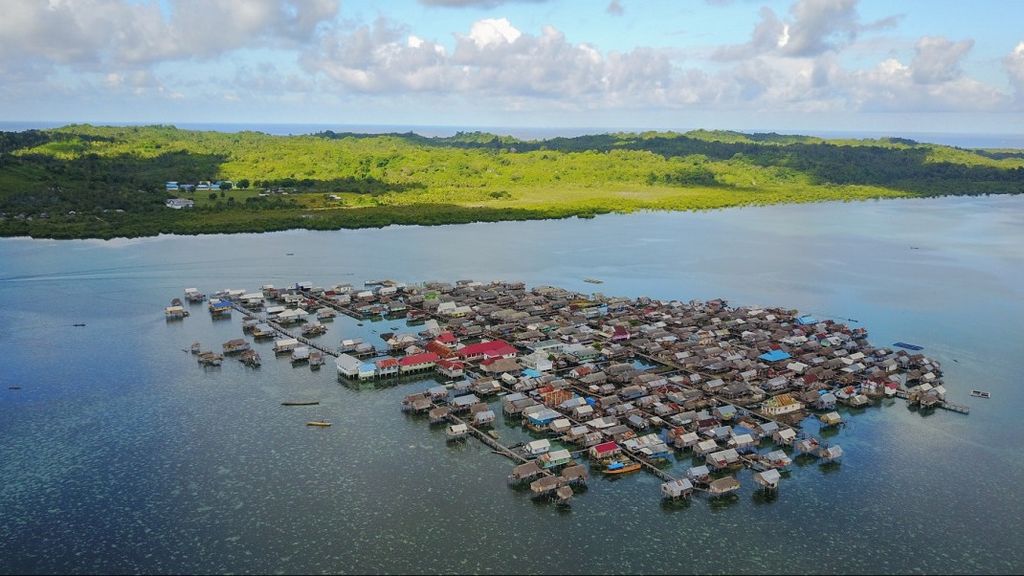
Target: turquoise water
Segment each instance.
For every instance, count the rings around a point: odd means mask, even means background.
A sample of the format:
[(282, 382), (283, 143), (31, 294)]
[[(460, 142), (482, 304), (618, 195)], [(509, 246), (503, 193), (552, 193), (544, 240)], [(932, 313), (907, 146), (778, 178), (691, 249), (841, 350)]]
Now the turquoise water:
[[(0, 240), (0, 572), (441, 572), (1021, 572), (1024, 552), (1016, 540), (1024, 518), (1024, 496), (1017, 490), (1024, 466), (1021, 375), (1024, 310), (1024, 196), (781, 206), (700, 213), (648, 213), (592, 219), (350, 231), (89, 241)], [(896, 400), (857, 414), (833, 439), (847, 452), (838, 470), (797, 465), (773, 502), (757, 497), (746, 471), (738, 500), (719, 506), (699, 497), (687, 505), (663, 506), (655, 477), (595, 478), (567, 512), (532, 500), (504, 483), (512, 464), (475, 441), (449, 448), (442, 431), (399, 412), (399, 399), (427, 384), (356, 390), (337, 384), (330, 364), (317, 374), (274, 358), (269, 344), (258, 344), (265, 365), (255, 372), (229, 360), (219, 369), (202, 370), (184, 349), (195, 339), (213, 347), (240, 334), (240, 317), (214, 323), (201, 306), (183, 322), (165, 323), (161, 309), (187, 285), (210, 291), (309, 280), (322, 285), (387, 277), (401, 280), (510, 279), (620, 295), (710, 299), (798, 308), (821, 317), (853, 318), (869, 328), (873, 342), (912, 341), (943, 362), (951, 400), (971, 405), (970, 417), (941, 411), (923, 417)], [(324, 341), (356, 336), (372, 339), (401, 322), (364, 323), (338, 317)], [(284, 408), (282, 399), (321, 399), (316, 408)], [(321, 430), (304, 427), (310, 418), (329, 418), (335, 426)], [(525, 431), (498, 427), (509, 442), (527, 438)], [(969, 398), (972, 387), (992, 391), (992, 401)]]

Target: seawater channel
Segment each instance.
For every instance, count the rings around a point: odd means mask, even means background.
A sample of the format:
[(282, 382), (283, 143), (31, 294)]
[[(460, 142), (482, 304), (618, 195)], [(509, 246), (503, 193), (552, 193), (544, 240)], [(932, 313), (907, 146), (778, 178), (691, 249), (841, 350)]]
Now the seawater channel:
[[(567, 220), (323, 232), (307, 231), (103, 241), (0, 239), (0, 572), (1019, 572), (1024, 569), (1022, 476), (1024, 461), (1022, 362), (1024, 353), (1024, 196), (810, 204), (688, 213), (643, 213)], [(400, 398), (427, 386), (425, 382), (372, 389), (340, 385), (330, 362), (318, 373), (274, 358), (269, 344), (256, 344), (265, 361), (257, 372), (228, 359), (220, 369), (203, 370), (185, 350), (194, 339), (213, 347), (240, 334), (240, 315), (214, 322), (201, 306), (185, 321), (166, 323), (161, 310), (188, 285), (207, 291), (306, 281), (322, 285), (382, 278), (407, 282), (502, 279), (617, 295), (689, 300), (723, 298), (735, 305), (783, 306), (869, 328), (872, 343), (914, 342), (943, 364), (950, 400), (971, 406), (970, 416), (941, 411), (923, 415), (894, 400), (855, 414), (834, 438), (845, 450), (843, 464), (830, 470), (796, 466), (772, 502), (757, 497), (747, 471), (739, 497), (721, 505), (696, 496), (688, 505), (662, 505), (658, 479), (644, 472), (611, 480), (595, 475), (566, 511), (506, 486), (511, 463), (476, 441), (447, 446), (443, 431), (399, 412)], [(358, 322), (340, 315), (321, 343), (359, 336), (370, 341), (402, 322)], [(299, 397), (320, 399), (317, 407), (288, 409), (279, 402)], [(498, 431), (507, 442), (526, 437), (499, 419)], [(335, 422), (328, 430), (305, 427), (311, 417)], [(990, 401), (968, 397), (971, 388), (991, 391)]]

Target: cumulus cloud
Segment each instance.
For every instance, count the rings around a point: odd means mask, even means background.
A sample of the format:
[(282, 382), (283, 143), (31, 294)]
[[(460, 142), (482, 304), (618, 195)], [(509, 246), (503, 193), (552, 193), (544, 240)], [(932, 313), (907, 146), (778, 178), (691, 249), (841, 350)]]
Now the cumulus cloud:
[(769, 7), (761, 7), (760, 19), (753, 32), (750, 40), (746, 43), (721, 47), (713, 53), (713, 58), (726, 61), (743, 59), (762, 55), (775, 54), (792, 57), (811, 57), (839, 49), (851, 43), (864, 31), (891, 28), (899, 22), (901, 16), (892, 16), (868, 23), (862, 22), (857, 9), (858, 0), (799, 0), (790, 7), (788, 17), (782, 19)]
[[(747, 43), (720, 47), (692, 62), (673, 49), (636, 47), (626, 51), (603, 51), (588, 42), (571, 41), (554, 25), (522, 30), (505, 17), (483, 17), (440, 41), (424, 31), (382, 17), (364, 24), (337, 20), (338, 0), (6, 0), (0, 25), (0, 101), (13, 102), (27, 93), (51, 92), (42, 83), (51, 78), (55, 90), (89, 89), (104, 94), (181, 97), (267, 102), (362, 94), (375, 102), (394, 104), (394, 98), (423, 98), (423, 102), (470, 102), (495, 109), (667, 109), (809, 111), (987, 111), (1007, 109), (1015, 95), (969, 77), (965, 62), (975, 42), (928, 35), (915, 41), (912, 56), (886, 48), (887, 38), (863, 38), (867, 31), (895, 26), (899, 16), (864, 23), (857, 11), (857, 0), (796, 0), (784, 14), (764, 7)], [(1024, 105), (1024, 45), (1023, 41), (1001, 61), (1020, 105)], [(419, 0), (429, 6), (494, 8), (507, 0)], [(234, 50), (271, 47), (273, 63), (252, 64), (254, 52), (236, 60)], [(879, 42), (888, 55), (865, 64), (866, 45)], [(621, 15), (622, 0), (610, 0), (606, 12)], [(189, 72), (180, 67), (156, 65), (187, 60)], [(854, 69), (845, 50), (858, 52)]]
[(1012, 52), (1003, 59), (1003, 66), (1010, 78), (1012, 84), (1015, 90), (1017, 99), (1024, 103), (1024, 40), (1016, 46)]
[(607, 105), (638, 99), (648, 102), (668, 100), (675, 70), (667, 53), (642, 47), (626, 53), (611, 52), (605, 55), (586, 43), (570, 43), (562, 32), (551, 26), (544, 27), (539, 34), (523, 33), (505, 18), (480, 20), (472, 24), (468, 33), (455, 35), (455, 47), (450, 53), (440, 44), (408, 34), (405, 28), (383, 19), (345, 34), (328, 34), (317, 50), (306, 55), (302, 62), (309, 71), (322, 74), (336, 83), (336, 89), (380, 93), (410, 91), (495, 97), (509, 100), (527, 98), (565, 101), (573, 106)]
[(873, 69), (844, 73), (839, 83), (856, 109), (872, 111), (995, 111), (1007, 105), (1008, 95), (991, 86), (964, 75), (959, 64), (974, 43), (970, 40), (955, 42), (943, 37), (922, 37), (916, 44), (914, 57), (908, 65), (894, 58), (885, 59)]
[(921, 37), (915, 47), (915, 56), (911, 64), (913, 81), (922, 84), (933, 84), (951, 81), (961, 76), (960, 61), (973, 46), (974, 41), (970, 39), (957, 42), (953, 42), (945, 37)]
[[(909, 64), (891, 58), (865, 70), (847, 70), (834, 50), (825, 49), (831, 28), (821, 24), (807, 27), (819, 32), (797, 32), (765, 10), (760, 30), (754, 35), (753, 43), (775, 49), (709, 70), (685, 66), (671, 51), (641, 47), (625, 52), (603, 52), (586, 43), (571, 43), (560, 30), (547, 25), (537, 34), (521, 31), (505, 17), (476, 20), (465, 33), (455, 34), (455, 49), (447, 50), (439, 43), (410, 34), (407, 29), (384, 19), (343, 34), (328, 34), (317, 49), (306, 54), (302, 63), (309, 72), (326, 78), (333, 91), (380, 94), (431, 93), (486, 99), (498, 107), (553, 106), (583, 109), (626, 107), (761, 109), (801, 111), (842, 110), (993, 110), (1006, 103), (1006, 94), (964, 75), (960, 63), (973, 44), (971, 40), (954, 41), (940, 37), (920, 38)], [(1007, 68), (1024, 80), (1024, 47), (1006, 59)], [(792, 42), (797, 53), (823, 51), (815, 56), (794, 57), (783, 50)], [(801, 23), (814, 21), (795, 9)]]
[(52, 64), (82, 67), (116, 66), (137, 66), (166, 60), (215, 57), (255, 42), (301, 44), (323, 23), (334, 18), (338, 10), (338, 0), (169, 0), (169, 13), (165, 15), (156, 1), (128, 2), (121, 0), (6, 0), (3, 5), (4, 18), (0, 19), (0, 61), (29, 60)]
[(420, 4), (436, 7), (457, 8), (467, 8), (471, 7), (478, 8), (493, 8), (504, 4), (517, 3), (541, 3), (549, 1), (547, 0), (418, 0)]

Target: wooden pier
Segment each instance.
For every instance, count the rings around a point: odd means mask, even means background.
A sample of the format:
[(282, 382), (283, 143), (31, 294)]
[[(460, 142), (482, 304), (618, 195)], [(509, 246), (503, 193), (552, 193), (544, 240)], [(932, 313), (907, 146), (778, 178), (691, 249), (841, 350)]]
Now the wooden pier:
[[(339, 357), (338, 352), (315, 342), (299, 334), (294, 334), (280, 324), (268, 318), (264, 315), (262, 319), (266, 324), (285, 337), (292, 338), (298, 341), (304, 345), (317, 350), (332, 357)], [(246, 316), (258, 318), (254, 313), (248, 310), (238, 303), (232, 300), (228, 300), (232, 308), (237, 310)]]

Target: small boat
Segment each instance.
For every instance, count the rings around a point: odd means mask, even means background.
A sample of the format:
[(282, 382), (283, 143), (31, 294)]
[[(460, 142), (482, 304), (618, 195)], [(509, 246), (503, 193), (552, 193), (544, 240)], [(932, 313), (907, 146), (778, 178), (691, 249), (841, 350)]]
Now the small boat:
[(319, 405), (320, 401), (285, 401), (280, 404), (283, 406), (304, 406)]
[(990, 392), (986, 391), (976, 390), (971, 390), (971, 396), (976, 397), (988, 399), (990, 398)]
[(288, 252), (287, 254), (286, 252), (286, 256), (292, 256), (295, 254), (291, 252)]
[(326, 420), (319, 420), (315, 421), (310, 421), (306, 423), (306, 426), (319, 427), (330, 427), (331, 423)]
[(593, 284), (602, 284), (603, 282), (602, 280), (591, 278), (585, 278), (584, 281), (585, 282)]
[(20, 390), (21, 388), (21, 386), (9, 386), (8, 389), (11, 390)]
[(493, 430), (490, 430), (487, 432), (489, 436), (496, 440), (500, 438), (497, 432)]
[(84, 327), (87, 325), (84, 323), (76, 323), (72, 325), (75, 327)]
[(918, 351), (923, 349), (923, 347), (918, 345), (902, 342), (897, 342), (892, 345), (894, 346), (911, 350)]
[(610, 462), (603, 472), (609, 474), (613, 475), (630, 473), (639, 470), (641, 466), (640, 462), (630, 461), (624, 462), (618, 460)]

